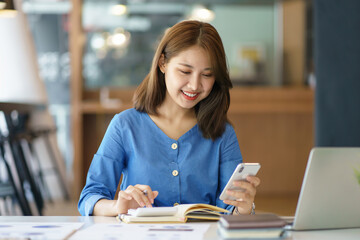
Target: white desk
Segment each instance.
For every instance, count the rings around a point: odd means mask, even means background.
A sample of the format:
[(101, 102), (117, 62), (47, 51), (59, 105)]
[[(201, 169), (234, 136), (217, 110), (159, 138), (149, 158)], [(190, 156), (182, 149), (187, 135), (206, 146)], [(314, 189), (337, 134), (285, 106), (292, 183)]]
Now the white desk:
[[(44, 216), (40, 217), (34, 216), (0, 216), (0, 223), (21, 222), (83, 222), (84, 224), (82, 228), (78, 231), (86, 231), (86, 229), (94, 224), (108, 223), (113, 224), (118, 223), (114, 217), (87, 217), (65, 216)], [(304, 240), (309, 240), (315, 239), (320, 240), (324, 239), (329, 240), (335, 239), (348, 240), (353, 239), (360, 240), (360, 227), (355, 229), (349, 229), (329, 230), (307, 231), (291, 231), (285, 239)], [(217, 234), (217, 224), (211, 221), (209, 230), (205, 234), (204, 239), (209, 240), (217, 240), (221, 239)], [(70, 239), (77, 239), (74, 234)], [(200, 224), (210, 224), (205, 222), (204, 222)], [(132, 239), (130, 235), (128, 239)], [(194, 223), (186, 223), (189, 224), (196, 224)]]

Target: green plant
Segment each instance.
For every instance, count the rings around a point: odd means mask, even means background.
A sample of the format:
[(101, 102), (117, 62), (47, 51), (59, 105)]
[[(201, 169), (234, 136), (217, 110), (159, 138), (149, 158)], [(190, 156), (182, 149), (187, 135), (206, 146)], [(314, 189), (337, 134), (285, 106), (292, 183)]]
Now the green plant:
[(354, 172), (360, 186), (360, 170), (354, 168)]

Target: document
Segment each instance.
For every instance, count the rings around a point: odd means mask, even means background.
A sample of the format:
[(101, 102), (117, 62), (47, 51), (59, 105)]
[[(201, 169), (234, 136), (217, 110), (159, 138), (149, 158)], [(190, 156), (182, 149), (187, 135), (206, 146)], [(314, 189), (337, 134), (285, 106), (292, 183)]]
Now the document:
[(70, 236), (83, 225), (83, 223), (75, 222), (0, 222), (0, 239), (28, 239), (35, 240), (39, 239), (56, 240), (61, 240), (66, 239)]
[(177, 224), (136, 224), (114, 223), (98, 223), (82, 229), (76, 232), (70, 239), (73, 240), (93, 239), (112, 240), (117, 240), (130, 239), (135, 240), (139, 239), (144, 240), (164, 240), (173, 239), (180, 240), (199, 239), (203, 239), (205, 233), (211, 224), (205, 223)]

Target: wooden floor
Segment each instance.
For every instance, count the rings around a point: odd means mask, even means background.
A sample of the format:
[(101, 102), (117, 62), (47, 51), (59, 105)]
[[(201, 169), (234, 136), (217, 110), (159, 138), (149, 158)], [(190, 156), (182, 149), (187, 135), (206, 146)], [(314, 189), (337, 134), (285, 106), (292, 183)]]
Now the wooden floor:
[[(255, 201), (256, 207), (256, 213), (267, 212), (272, 212), (277, 214), (281, 216), (293, 216), (295, 213), (298, 196), (257, 196)], [(48, 203), (45, 208), (44, 215), (49, 216), (79, 216), (77, 208), (77, 201), (58, 201), (54, 203)]]

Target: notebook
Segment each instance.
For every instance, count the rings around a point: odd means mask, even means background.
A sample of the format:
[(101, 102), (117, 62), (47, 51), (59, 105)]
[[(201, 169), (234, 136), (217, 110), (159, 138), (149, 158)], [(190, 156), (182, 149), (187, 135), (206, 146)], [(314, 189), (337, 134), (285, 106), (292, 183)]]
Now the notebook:
[(282, 218), (275, 214), (271, 213), (259, 213), (261, 214), (249, 215), (223, 215), (220, 217), (219, 224), (223, 227), (227, 229), (251, 229), (272, 228), (283, 228), (286, 224), (285, 220), (282, 219)]
[(238, 239), (242, 238), (251, 239), (255, 238), (258, 239), (279, 239), (282, 235), (284, 231), (283, 227), (287, 224), (283, 219), (276, 215), (271, 213), (259, 213), (261, 214), (249, 215), (222, 215), (219, 221), (217, 230), (222, 239)]
[(144, 208), (130, 209), (127, 214), (121, 214), (116, 218), (119, 220), (126, 223), (184, 223), (190, 220), (219, 220), (223, 213), (228, 213), (228, 210), (211, 205), (207, 204), (182, 204), (172, 207), (162, 207)]
[(296, 230), (325, 229), (346, 228), (351, 228), (360, 227), (360, 148), (332, 147), (313, 148), (310, 153), (296, 210), (294, 221), (291, 229)]

